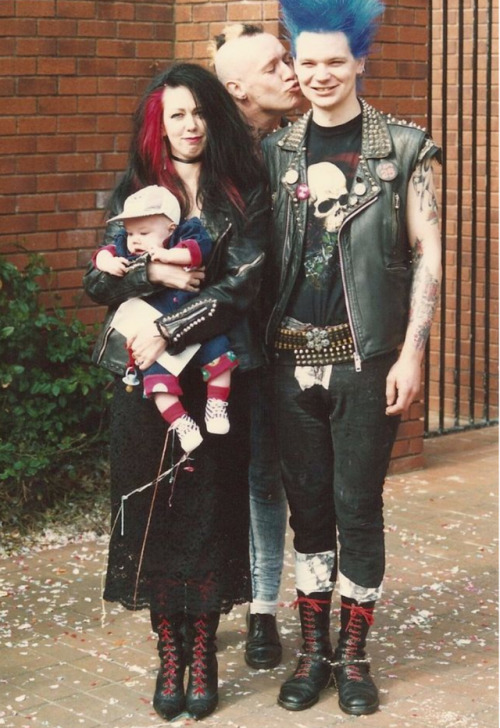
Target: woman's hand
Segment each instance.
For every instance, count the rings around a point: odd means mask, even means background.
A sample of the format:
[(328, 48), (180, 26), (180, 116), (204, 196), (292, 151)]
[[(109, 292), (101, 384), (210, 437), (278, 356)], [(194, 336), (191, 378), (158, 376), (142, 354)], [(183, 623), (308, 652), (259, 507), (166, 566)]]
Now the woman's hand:
[(156, 262), (149, 262), (147, 268), (148, 274), (148, 278), (151, 283), (157, 283), (166, 287), (191, 292), (198, 292), (205, 277), (204, 268), (186, 270), (181, 266)]
[(166, 346), (166, 341), (160, 336), (156, 326), (153, 322), (144, 325), (139, 332), (127, 340), (127, 347), (130, 351), (139, 369), (143, 370), (152, 365), (165, 350)]

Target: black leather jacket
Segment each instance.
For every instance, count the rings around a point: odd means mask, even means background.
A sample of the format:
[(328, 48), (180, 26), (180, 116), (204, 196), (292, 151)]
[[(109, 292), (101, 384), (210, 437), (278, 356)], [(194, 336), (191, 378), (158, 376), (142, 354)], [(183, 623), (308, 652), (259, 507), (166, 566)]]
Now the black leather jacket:
[[(254, 308), (260, 287), (266, 246), (269, 238), (269, 199), (267, 191), (263, 185), (245, 198), (246, 216), (243, 229), (239, 232), (223, 213), (209, 217), (203, 216), (203, 222), (214, 240), (213, 253), (207, 266), (204, 287), (198, 296), (170, 315), (158, 317), (170, 342), (167, 350), (172, 354), (181, 351), (189, 344), (202, 342), (222, 333), (226, 333), (237, 356), (240, 370), (252, 369), (264, 363), (264, 356), (257, 318)], [(94, 350), (93, 361), (118, 374), (124, 373), (127, 362), (123, 336), (109, 326), (113, 313), (120, 304), (131, 297), (140, 297), (145, 299), (159, 290), (159, 286), (151, 283), (147, 275), (148, 255), (141, 256), (122, 278), (98, 271), (91, 262), (83, 279), (84, 289), (93, 301), (109, 308), (105, 323)], [(110, 243), (117, 230), (112, 224), (108, 226), (104, 244)]]
[[(355, 344), (357, 366), (362, 361), (394, 350), (402, 343), (407, 328), (412, 264), (405, 220), (408, 183), (418, 161), (440, 154), (440, 150), (422, 129), (379, 112), (361, 99), (362, 110), (362, 148), (355, 180), (364, 193), (349, 195), (346, 214), (339, 230), (339, 247), (343, 282), (350, 325)], [(270, 257), (270, 283), (265, 287), (274, 292), (274, 306), (266, 331), (266, 343), (272, 347), (276, 330), (283, 318), (302, 263), (305, 240), (308, 201), (297, 199), (297, 185), (307, 183), (306, 136), (311, 113), (309, 112), (288, 128), (278, 131), (263, 141), (263, 156), (270, 176), (275, 224)], [(395, 173), (395, 179), (386, 179)]]

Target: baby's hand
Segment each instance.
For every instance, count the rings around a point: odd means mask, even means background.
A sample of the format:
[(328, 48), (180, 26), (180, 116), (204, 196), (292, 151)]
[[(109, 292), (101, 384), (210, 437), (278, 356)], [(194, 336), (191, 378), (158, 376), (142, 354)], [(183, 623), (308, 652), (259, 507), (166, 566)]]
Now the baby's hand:
[(169, 255), (168, 250), (156, 246), (149, 248), (148, 252), (152, 261), (166, 263), (170, 262), (169, 259)]
[(106, 272), (119, 277), (123, 277), (126, 273), (128, 268), (128, 262), (126, 258), (122, 257), (113, 257), (107, 263)]

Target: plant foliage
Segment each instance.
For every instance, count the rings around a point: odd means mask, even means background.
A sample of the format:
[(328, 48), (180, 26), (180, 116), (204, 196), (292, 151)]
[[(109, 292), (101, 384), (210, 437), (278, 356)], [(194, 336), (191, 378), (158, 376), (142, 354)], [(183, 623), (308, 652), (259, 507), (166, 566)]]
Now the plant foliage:
[(95, 335), (74, 314), (68, 315), (53, 296), (48, 307), (41, 303), (42, 281), (50, 283), (53, 274), (41, 255), (31, 254), (23, 271), (0, 255), (0, 488), (9, 499), (12, 516), (28, 506), (52, 504), (56, 498), (78, 487), (82, 458), (89, 456), (89, 451), (103, 448), (110, 375), (91, 364), (91, 351)]

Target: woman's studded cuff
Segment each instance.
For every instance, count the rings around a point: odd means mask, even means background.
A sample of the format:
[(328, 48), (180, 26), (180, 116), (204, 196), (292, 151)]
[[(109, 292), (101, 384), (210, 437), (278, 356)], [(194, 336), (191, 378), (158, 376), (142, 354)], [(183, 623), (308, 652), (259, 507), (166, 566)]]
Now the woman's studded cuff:
[(161, 325), (161, 319), (156, 319), (155, 324), (161, 337), (167, 342), (169, 341), (169, 336), (165, 332), (162, 326)]

